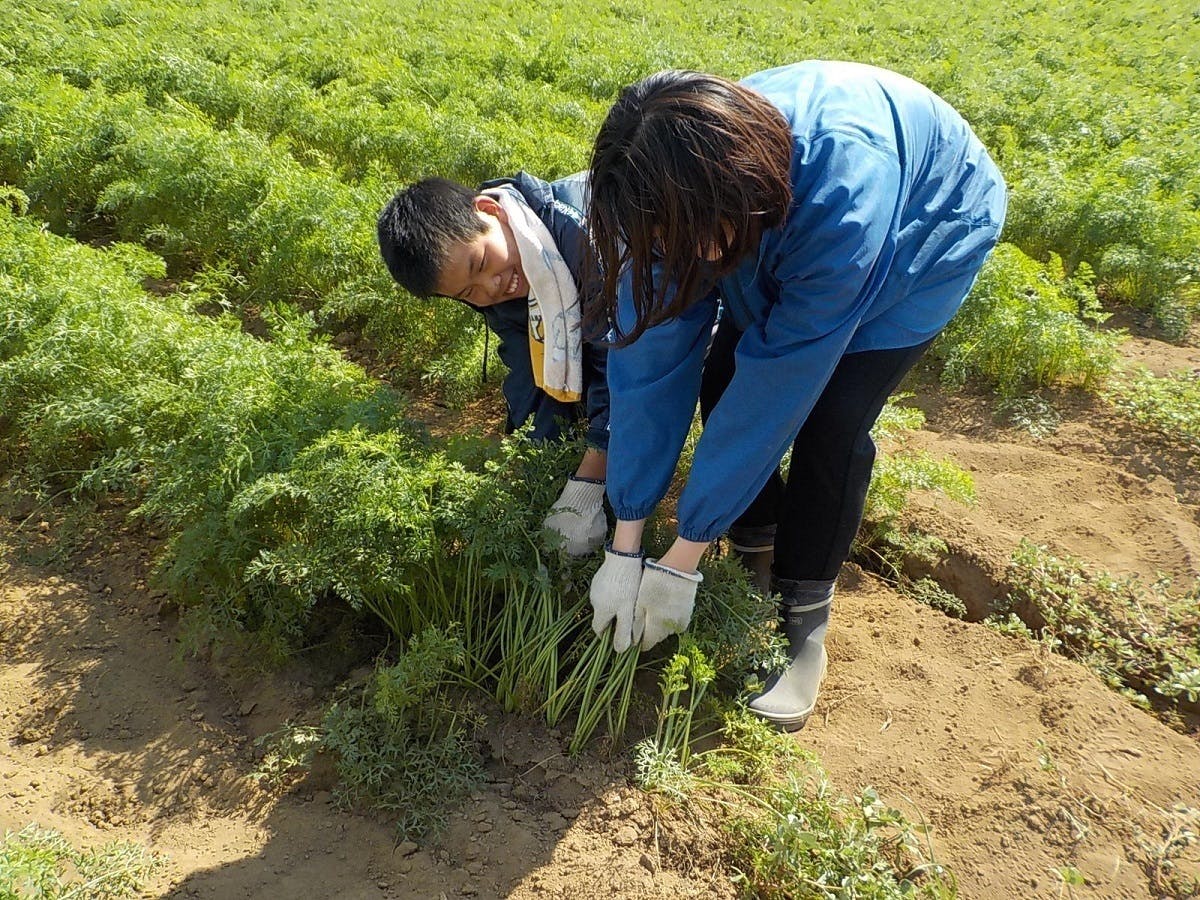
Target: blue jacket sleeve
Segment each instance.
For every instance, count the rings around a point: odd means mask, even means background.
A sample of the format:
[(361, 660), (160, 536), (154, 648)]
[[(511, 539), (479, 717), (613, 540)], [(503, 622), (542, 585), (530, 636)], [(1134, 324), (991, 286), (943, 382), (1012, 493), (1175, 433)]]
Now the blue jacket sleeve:
[(696, 450), (689, 478), (678, 505), (679, 535), (687, 540), (710, 541), (721, 535), (757, 494), (781, 460), (823, 390), (887, 274), (893, 250), (891, 237), (899, 204), (901, 170), (895, 154), (844, 134), (817, 141), (796, 186), (797, 201), (786, 223), (775, 259), (761, 261), (769, 269), (755, 280), (758, 290), (776, 291), (778, 296), (768, 298), (765, 315), (746, 329), (735, 352), (735, 375), (711, 414)]
[[(704, 356), (718, 308), (715, 292), (689, 307), (680, 317), (649, 329), (625, 347), (608, 351), (608, 381), (611, 409), (607, 494), (618, 520), (638, 520), (647, 518), (667, 491), (694, 415)], [(618, 296), (618, 320), (623, 330), (629, 330), (633, 322), (629, 272), (620, 281)]]

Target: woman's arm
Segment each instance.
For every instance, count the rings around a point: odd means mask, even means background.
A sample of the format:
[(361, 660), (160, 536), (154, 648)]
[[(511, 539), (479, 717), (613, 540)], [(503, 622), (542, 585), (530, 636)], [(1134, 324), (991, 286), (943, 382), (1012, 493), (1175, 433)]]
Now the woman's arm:
[[(649, 329), (630, 345), (608, 351), (608, 382), (611, 412), (607, 493), (617, 519), (635, 523), (647, 518), (667, 491), (695, 413), (703, 361), (717, 308), (715, 294), (703, 298), (675, 319)], [(628, 274), (621, 281), (621, 325), (627, 330), (632, 324), (632, 304), (628, 293), (630, 281)]]

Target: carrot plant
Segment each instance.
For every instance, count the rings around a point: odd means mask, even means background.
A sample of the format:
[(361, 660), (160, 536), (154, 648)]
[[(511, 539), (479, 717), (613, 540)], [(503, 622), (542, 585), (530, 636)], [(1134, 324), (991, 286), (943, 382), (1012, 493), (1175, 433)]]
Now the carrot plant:
[[(617, 658), (591, 630), (585, 595), (591, 562), (573, 562), (548, 545), (540, 525), (575, 446), (537, 448), (517, 439), (499, 447), (461, 446), (439, 451), (403, 419), (399, 399), (310, 337), (304, 322), (282, 312), (269, 318), (274, 340), (265, 343), (242, 332), (232, 318), (197, 318), (180, 298), (148, 296), (136, 283), (145, 274), (162, 275), (162, 263), (139, 248), (119, 244), (100, 252), (42, 232), (32, 223), (3, 211), (0, 215), (0, 278), (14, 289), (0, 338), (0, 388), (7, 430), (21, 442), (18, 461), (32, 477), (78, 492), (129, 491), (140, 498), (138, 514), (165, 527), (170, 538), (158, 577), (188, 612), (193, 633), (204, 639), (238, 628), (280, 654), (301, 640), (316, 604), (334, 602), (375, 617), (400, 637), (454, 624), (464, 645), (463, 676), (504, 703), (575, 727), (572, 749), (580, 749), (600, 725), (618, 736), (624, 726), (639, 658), (635, 651)], [(711, 592), (727, 608), (735, 601)]]
[(985, 265), (971, 294), (932, 349), (944, 362), (943, 382), (959, 385), (973, 374), (995, 384), (1002, 397), (1012, 397), (1022, 390), (1058, 383), (1095, 388), (1109, 375), (1116, 360), (1115, 348), (1122, 334), (1095, 328), (1108, 316), (1101, 311), (1093, 288), (1090, 270), (1083, 266), (1069, 276), (1057, 256), (1042, 264), (1010, 245), (1000, 245)]
[(907, 436), (923, 427), (925, 416), (918, 408), (901, 405), (910, 395), (903, 393), (889, 397), (872, 431), (873, 438), (887, 449), (880, 454), (873, 468), (864, 510), (864, 520), (852, 549), (852, 555), (889, 578), (900, 580), (905, 556), (930, 560), (945, 549), (943, 542), (931, 536), (905, 527), (903, 516), (912, 494), (917, 491), (936, 492), (956, 502), (969, 505), (975, 501), (974, 484), (970, 474), (949, 460), (939, 460), (926, 453), (904, 446)]
[(321, 748), (333, 754), (339, 781), (336, 798), (344, 806), (380, 809), (396, 817), (401, 840), (421, 839), (444, 827), (447, 808), (466, 796), (482, 779), (482, 768), (471, 742), (476, 718), (457, 687), (455, 673), (464, 661), (464, 649), (453, 629), (442, 631), (431, 627), (412, 637), (396, 663), (378, 668), (363, 693), (335, 702), (324, 716), (321, 727)]
[[(221, 0), (161, 10), (141, 0), (122, 3), (13, 0), (0, 13), (0, 178), (25, 189), (38, 215), (72, 234), (135, 237), (168, 255), (173, 277), (190, 276), (198, 265), (235, 265), (243, 282), (235, 303), (289, 302), (315, 310), (327, 328), (351, 324), (370, 331), (403, 374), (455, 378), (479, 361), (478, 333), (458, 308), (414, 308), (393, 288), (375, 257), (370, 230), (375, 211), (399, 183), (432, 172), (471, 182), (524, 168), (550, 178), (583, 168), (596, 127), (619, 87), (665, 65), (689, 66), (735, 76), (802, 57), (848, 58), (892, 67), (932, 86), (961, 110), (1000, 163), (1012, 191), (1005, 240), (1044, 266), (1055, 283), (1093, 273), (1104, 301), (1148, 306), (1178, 336), (1196, 314), (1200, 229), (1195, 90), (1186, 76), (1197, 64), (1188, 11), (1158, 1), (1129, 14), (1131, 0), (1113, 3), (1098, 12), (1080, 0), (1075, 14), (1023, 9), (1019, 28), (1003, 12), (960, 1), (928, 18), (896, 3), (764, 3), (752, 10), (687, 10), (675, 0), (644, 8), (624, 4), (544, 5), (535, 26), (515, 0), (492, 4), (485, 19), (456, 6), (437, 9), (372, 0), (347, 8), (282, 0), (267, 9)], [(1079, 330), (1068, 318), (1012, 301), (1011, 290), (987, 317), (990, 352), (963, 329), (947, 337), (952, 379), (978, 370), (1010, 390), (1009, 369), (1018, 380), (1062, 377), (1094, 383), (1052, 332)], [(1106, 353), (1093, 339), (1080, 339), (1078, 353)], [(1000, 345), (1019, 355), (1006, 363)]]

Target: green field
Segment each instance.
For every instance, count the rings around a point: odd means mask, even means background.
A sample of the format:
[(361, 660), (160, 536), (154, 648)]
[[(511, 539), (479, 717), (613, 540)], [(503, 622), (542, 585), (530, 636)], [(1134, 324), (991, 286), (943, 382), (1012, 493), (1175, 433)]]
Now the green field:
[[(540, 544), (539, 523), (566, 457), (522, 446), (433, 440), (406, 410), (406, 398), (424, 385), (452, 401), (477, 391), (483, 321), (453, 304), (418, 302), (395, 287), (377, 257), (374, 214), (401, 183), (433, 173), (471, 183), (523, 169), (549, 179), (586, 168), (592, 136), (620, 87), (662, 67), (696, 68), (734, 77), (804, 58), (844, 58), (893, 68), (929, 85), (963, 112), (999, 163), (1012, 192), (1004, 241), (934, 354), (945, 385), (979, 384), (1009, 399), (1050, 385), (1099, 389), (1112, 371), (1120, 333), (1101, 326), (1114, 311), (1144, 310), (1167, 339), (1185, 337), (1200, 307), (1200, 11), (1169, 3), (1069, 1), (1063, 4), (773, 2), (711, 9), (674, 0), (527, 4), (290, 0), (184, 2), (9, 0), (0, 11), (0, 474), (41, 496), (127, 494), (171, 537), (159, 571), (200, 646), (238, 634), (280, 657), (309, 640), (313, 610), (330, 603), (405, 640), (430, 628), (454, 645), (439, 658), (459, 679), (491, 694), (503, 707), (573, 724), (575, 751), (600, 731), (622, 731), (639, 659), (611, 656), (589, 631), (584, 586), (591, 571)], [(675, 658), (676, 677), (697, 693), (771, 655), (770, 634), (743, 637), (766, 607), (731, 566), (718, 562), (706, 584), (692, 645)], [(914, 459), (882, 462), (872, 502), (881, 554), (893, 548), (885, 526), (917, 485), (969, 493), (953, 472), (935, 472)], [(664, 696), (654, 770), (660, 787), (687, 768), (692, 707), (678, 685)], [(371, 338), (394, 384), (380, 383), (329, 347), (329, 336), (347, 329)], [(458, 739), (456, 729), (400, 715), (406, 739)], [(1195, 441), (1194, 389), (1171, 420), (1155, 420)], [(1145, 419), (1164, 404), (1145, 381), (1123, 401)], [(385, 699), (410, 672), (398, 660), (371, 688)]]

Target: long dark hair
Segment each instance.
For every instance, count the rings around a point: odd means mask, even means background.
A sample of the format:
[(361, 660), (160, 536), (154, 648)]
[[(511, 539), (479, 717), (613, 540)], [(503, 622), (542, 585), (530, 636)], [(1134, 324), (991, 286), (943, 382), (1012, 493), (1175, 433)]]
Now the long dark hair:
[[(597, 135), (590, 166), (589, 226), (602, 274), (599, 298), (589, 311), (590, 331), (602, 332), (616, 323), (616, 288), (624, 266), (630, 266), (636, 322), (613, 343), (619, 347), (632, 342), (649, 327), (679, 315), (717, 279), (732, 272), (746, 255), (756, 249), (764, 231), (782, 223), (792, 198), (790, 175), (793, 135), (783, 114), (760, 94), (726, 79), (692, 71), (666, 70), (623, 89)], [(651, 267), (659, 261), (665, 275), (655, 286)], [(720, 254), (714, 264), (701, 259), (702, 255)], [(675, 290), (668, 300), (668, 285)]]

